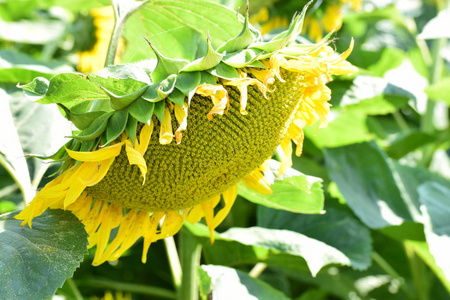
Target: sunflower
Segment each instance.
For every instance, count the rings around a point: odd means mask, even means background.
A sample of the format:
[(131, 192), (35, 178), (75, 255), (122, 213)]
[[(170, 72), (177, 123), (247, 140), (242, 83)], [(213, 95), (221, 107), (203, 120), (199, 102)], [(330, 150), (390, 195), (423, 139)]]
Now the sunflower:
[[(94, 8), (90, 10), (89, 15), (93, 18), (92, 21), (94, 28), (94, 36), (90, 39), (96, 40), (88, 50), (78, 52), (78, 63), (77, 68), (80, 72), (85, 73), (93, 72), (94, 73), (103, 68), (103, 63), (105, 60), (115, 20), (113, 7), (111, 5), (107, 6)], [(119, 44), (119, 55), (124, 46), (123, 40), (121, 40)]]
[[(333, 75), (349, 74), (357, 70), (345, 60), (352, 50), (353, 44), (341, 55), (336, 54), (326, 41), (318, 44), (302, 45), (296, 43), (295, 38), (301, 31), (306, 9), (293, 20), (289, 29), (270, 41), (264, 42), (245, 17), (242, 32), (215, 50), (208, 39), (206, 55), (193, 61), (166, 58), (150, 44), (158, 59), (157, 65), (148, 76), (134, 66), (132, 75), (119, 78), (65, 74), (56, 75), (47, 85), (56, 87), (65, 77), (88, 82), (93, 81), (107, 97), (94, 101), (45, 100), (56, 88), (50, 89), (40, 101), (44, 103), (57, 103), (64, 111), (65, 116), (81, 129), (53, 158), (64, 162), (60, 175), (41, 189), (31, 203), (16, 217), (31, 227), (33, 218), (40, 215), (49, 208), (69, 210), (84, 224), (89, 237), (89, 247), (97, 246), (93, 265), (116, 260), (139, 239), (143, 238), (142, 262), (146, 262), (148, 249), (153, 242), (177, 234), (185, 221), (195, 223), (204, 218), (214, 241), (214, 230), (228, 214), (237, 196), (237, 186), (239, 182), (263, 194), (272, 193), (270, 185), (263, 176), (264, 162), (279, 148), (281, 155), (280, 175), (291, 165), (292, 141), (296, 144), (296, 154), (300, 156), (303, 142), (303, 127), (319, 121), (322, 127), (326, 125), (331, 91), (326, 85)], [(127, 94), (119, 94), (120, 86), (133, 87)], [(114, 238), (110, 242), (111, 230), (119, 228)], [(143, 73), (148, 78), (137, 81)]]
[[(323, 38), (325, 32), (329, 32), (338, 29), (342, 26), (342, 11), (345, 4), (349, 2), (352, 10), (360, 10), (362, 6), (362, 0), (336, 0), (332, 1), (328, 1), (319, 9), (305, 18), (304, 32), (308, 35), (310, 39), (317, 42)], [(295, 5), (290, 1), (281, 3), (277, 3), (276, 7), (272, 10), (278, 12), (272, 17), (270, 11), (267, 7), (263, 7), (255, 14), (251, 18), (252, 23), (257, 23), (261, 24), (261, 29), (262, 35), (278, 29), (288, 27), (289, 23), (288, 21), (291, 16), (291, 10), (293, 6), (298, 5), (298, 0)]]

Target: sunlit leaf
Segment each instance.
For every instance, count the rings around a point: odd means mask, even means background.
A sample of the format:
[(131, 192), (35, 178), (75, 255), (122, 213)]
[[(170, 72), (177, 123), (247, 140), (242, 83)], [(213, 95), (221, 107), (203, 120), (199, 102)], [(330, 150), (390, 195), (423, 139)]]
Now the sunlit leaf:
[(253, 278), (241, 271), (231, 268), (221, 266), (209, 265), (202, 265), (201, 268), (206, 272), (210, 279), (204, 277), (200, 277), (206, 281), (210, 280), (210, 284), (212, 299), (236, 299), (249, 300), (253, 299), (268, 300), (276, 299), (285, 300), (290, 299), (281, 292), (275, 289), (268, 284), (258, 279)]

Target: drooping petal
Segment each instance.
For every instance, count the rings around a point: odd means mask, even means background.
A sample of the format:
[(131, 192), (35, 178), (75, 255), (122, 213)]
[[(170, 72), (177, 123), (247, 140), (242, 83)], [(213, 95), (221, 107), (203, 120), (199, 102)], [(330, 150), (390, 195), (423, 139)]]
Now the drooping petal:
[(118, 143), (101, 149), (96, 151), (87, 152), (73, 151), (69, 149), (65, 148), (70, 157), (76, 160), (80, 161), (89, 162), (93, 162), (100, 161), (108, 159), (115, 157), (119, 155), (123, 144), (123, 142)]
[(171, 116), (169, 110), (166, 106), (165, 108), (164, 117), (163, 116), (163, 121), (160, 127), (160, 136), (159, 140), (160, 144), (165, 145), (169, 144), (172, 142), (174, 135), (173, 136)]
[(126, 140), (126, 151), (128, 160), (131, 166), (132, 165), (137, 165), (141, 172), (141, 174), (143, 178), (143, 186), (145, 183), (146, 176), (147, 170), (147, 165), (145, 160), (143, 156), (140, 151), (134, 149), (132, 145), (130, 140)]
[(270, 184), (268, 183), (259, 169), (259, 168), (254, 169), (251, 173), (241, 180), (242, 183), (249, 188), (250, 188), (256, 191), (261, 194), (266, 195), (272, 194), (272, 190)]

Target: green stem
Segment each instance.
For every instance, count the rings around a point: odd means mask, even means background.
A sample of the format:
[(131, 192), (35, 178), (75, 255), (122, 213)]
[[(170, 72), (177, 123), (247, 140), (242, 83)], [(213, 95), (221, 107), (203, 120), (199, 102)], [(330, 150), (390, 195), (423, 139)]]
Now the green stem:
[(170, 299), (176, 299), (176, 295), (173, 291), (161, 288), (138, 284), (131, 283), (127, 283), (104, 279), (91, 278), (82, 281), (78, 281), (79, 285), (107, 289), (117, 290), (125, 292), (137, 293), (146, 295), (153, 296)]
[(403, 117), (400, 112), (396, 111), (394, 111), (393, 114), (394, 119), (403, 133), (405, 133), (409, 132), (409, 127), (407, 123)]
[(267, 264), (265, 263), (257, 263), (252, 269), (249, 273), (249, 277), (250, 276), (254, 278), (257, 278), (260, 274), (264, 272), (264, 271), (267, 267)]
[(75, 300), (82, 300), (84, 299), (78, 288), (75, 283), (73, 279), (72, 278), (68, 278), (66, 281), (72, 292), (75, 298)]
[(125, 24), (125, 18), (119, 18), (116, 13), (115, 16), (115, 22), (108, 49), (105, 61), (105, 68), (109, 65), (114, 65), (116, 55), (118, 46)]
[(181, 289), (178, 295), (178, 300), (198, 300), (198, 290), (197, 269), (200, 264), (201, 254), (201, 244), (197, 242), (194, 236), (187, 231), (183, 229), (180, 233), (180, 248), (182, 268), (183, 272)]
[(175, 242), (173, 236), (166, 238), (165, 237), (164, 241), (166, 252), (168, 259), (172, 276), (173, 283), (174, 287), (177, 291), (181, 288), (182, 274), (181, 264), (179, 258)]
[(428, 287), (425, 274), (425, 266), (422, 260), (416, 255), (414, 250), (411, 246), (404, 242), (404, 246), (406, 254), (407, 255), (412, 277), (414, 287), (415, 295), (415, 299), (420, 300), (424, 300), (428, 299)]
[(400, 284), (400, 288), (410, 300), (414, 298), (410, 291), (405, 287), (404, 280), (388, 262), (380, 255), (376, 252), (372, 252), (371, 257), (376, 264), (382, 269), (393, 279), (398, 280), (399, 284)]
[(118, 46), (120, 41), (125, 24), (128, 18), (144, 4), (148, 1), (142, 1), (141, 3), (137, 4), (132, 1), (128, 1), (129, 7), (124, 7), (124, 2), (120, 4), (120, 0), (111, 0), (114, 10), (115, 19), (114, 26), (109, 44), (107, 53), (105, 61), (105, 67), (109, 65), (114, 65)]
[[(441, 49), (445, 46), (447, 42), (447, 38), (441, 38), (433, 41), (432, 54), (433, 61), (430, 72), (430, 84), (436, 83), (441, 79), (444, 65), (443, 59), (440, 55)], [(421, 121), (421, 127), (424, 132), (429, 133), (434, 133), (434, 114), (436, 103), (428, 99), (427, 101), (426, 110)], [(428, 166), (431, 160), (433, 153), (433, 149), (430, 147), (426, 147), (423, 152), (423, 157), (422, 162), (424, 166)]]

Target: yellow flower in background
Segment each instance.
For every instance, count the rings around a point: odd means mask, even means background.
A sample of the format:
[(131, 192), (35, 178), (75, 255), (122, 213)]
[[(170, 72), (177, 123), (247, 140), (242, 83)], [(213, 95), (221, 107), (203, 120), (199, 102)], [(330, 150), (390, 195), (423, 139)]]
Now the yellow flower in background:
[[(103, 7), (95, 8), (90, 11), (90, 14), (93, 18), (93, 24), (95, 28), (95, 37), (96, 41), (92, 49), (78, 53), (78, 61), (77, 70), (83, 73), (95, 73), (104, 67), (104, 65), (108, 48), (115, 21), (114, 11), (112, 6), (105, 6)], [(120, 57), (120, 53), (124, 46), (124, 42), (120, 41), (118, 54)]]
[[(149, 246), (154, 242), (175, 235), (186, 222), (195, 223), (204, 218), (213, 243), (215, 229), (229, 213), (237, 196), (237, 190), (239, 181), (263, 195), (273, 192), (263, 174), (265, 163), (278, 148), (281, 162), (277, 175), (282, 175), (292, 164), (293, 141), (296, 145), (296, 154), (301, 155), (303, 140), (303, 128), (318, 121), (322, 127), (327, 124), (331, 91), (325, 84), (331, 80), (331, 76), (357, 72), (356, 68), (345, 60), (353, 49), (353, 40), (347, 51), (338, 56), (327, 43), (296, 46), (295, 39), (300, 30), (305, 11), (294, 19), (289, 30), (284, 33), (284, 37), (267, 42), (258, 41), (255, 36), (253, 42), (244, 41), (242, 48), (234, 52), (238, 57), (244, 57), (245, 61), (227, 58), (216, 63), (215, 76), (211, 72), (211, 57), (222, 58), (226, 55), (209, 49), (204, 59), (197, 59), (180, 67), (176, 74), (166, 72), (172, 66), (179, 66), (180, 60), (166, 59), (157, 52), (158, 64), (152, 72), (152, 79), (157, 79), (160, 83), (139, 88), (130, 95), (139, 94), (123, 107), (123, 102), (117, 102), (118, 96), (103, 101), (117, 108), (94, 120), (107, 125), (92, 139), (86, 142), (84, 137), (74, 143), (80, 147), (71, 149), (68, 143), (65, 149), (67, 166), (59, 176), (42, 188), (28, 206), (15, 217), (31, 227), (33, 219), (49, 208), (69, 210), (83, 223), (88, 234), (89, 248), (96, 247), (93, 265), (116, 260), (139, 239), (143, 238), (142, 262), (146, 263)], [(194, 83), (189, 89), (175, 90), (175, 82), (171, 91), (164, 94), (171, 81), (183, 76)], [(218, 48), (225, 53), (227, 47), (233, 48), (242, 39), (240, 35)], [(106, 123), (109, 117), (114, 120), (124, 117), (123, 127), (118, 127), (118, 122)], [(243, 31), (252, 34), (246, 18)], [(110, 242), (111, 232), (117, 228), (117, 233)], [(118, 128), (117, 134), (110, 138), (111, 133)], [(142, 115), (149, 116), (140, 122)], [(246, 60), (253, 53), (254, 59)], [(225, 68), (227, 73), (219, 73)], [(148, 100), (140, 97), (145, 94)], [(138, 109), (132, 112), (136, 104)], [(87, 114), (93, 113), (89, 108)]]
[[(339, 29), (342, 24), (342, 13), (343, 5), (348, 2), (351, 2), (351, 6), (353, 10), (359, 10), (362, 6), (362, 0), (338, 0), (334, 1), (324, 2), (324, 10), (321, 15), (316, 13), (308, 16), (305, 19), (304, 31), (312, 41), (318, 42), (323, 38), (325, 34), (335, 29)], [(277, 29), (289, 27), (289, 19), (291, 16), (280, 14), (270, 17), (270, 13), (268, 7), (262, 7), (251, 19), (252, 23), (257, 23), (261, 24), (261, 33), (265, 34)], [(276, 3), (274, 11), (278, 9), (277, 5), (283, 5), (280, 3)], [(293, 5), (290, 2), (289, 5)]]

